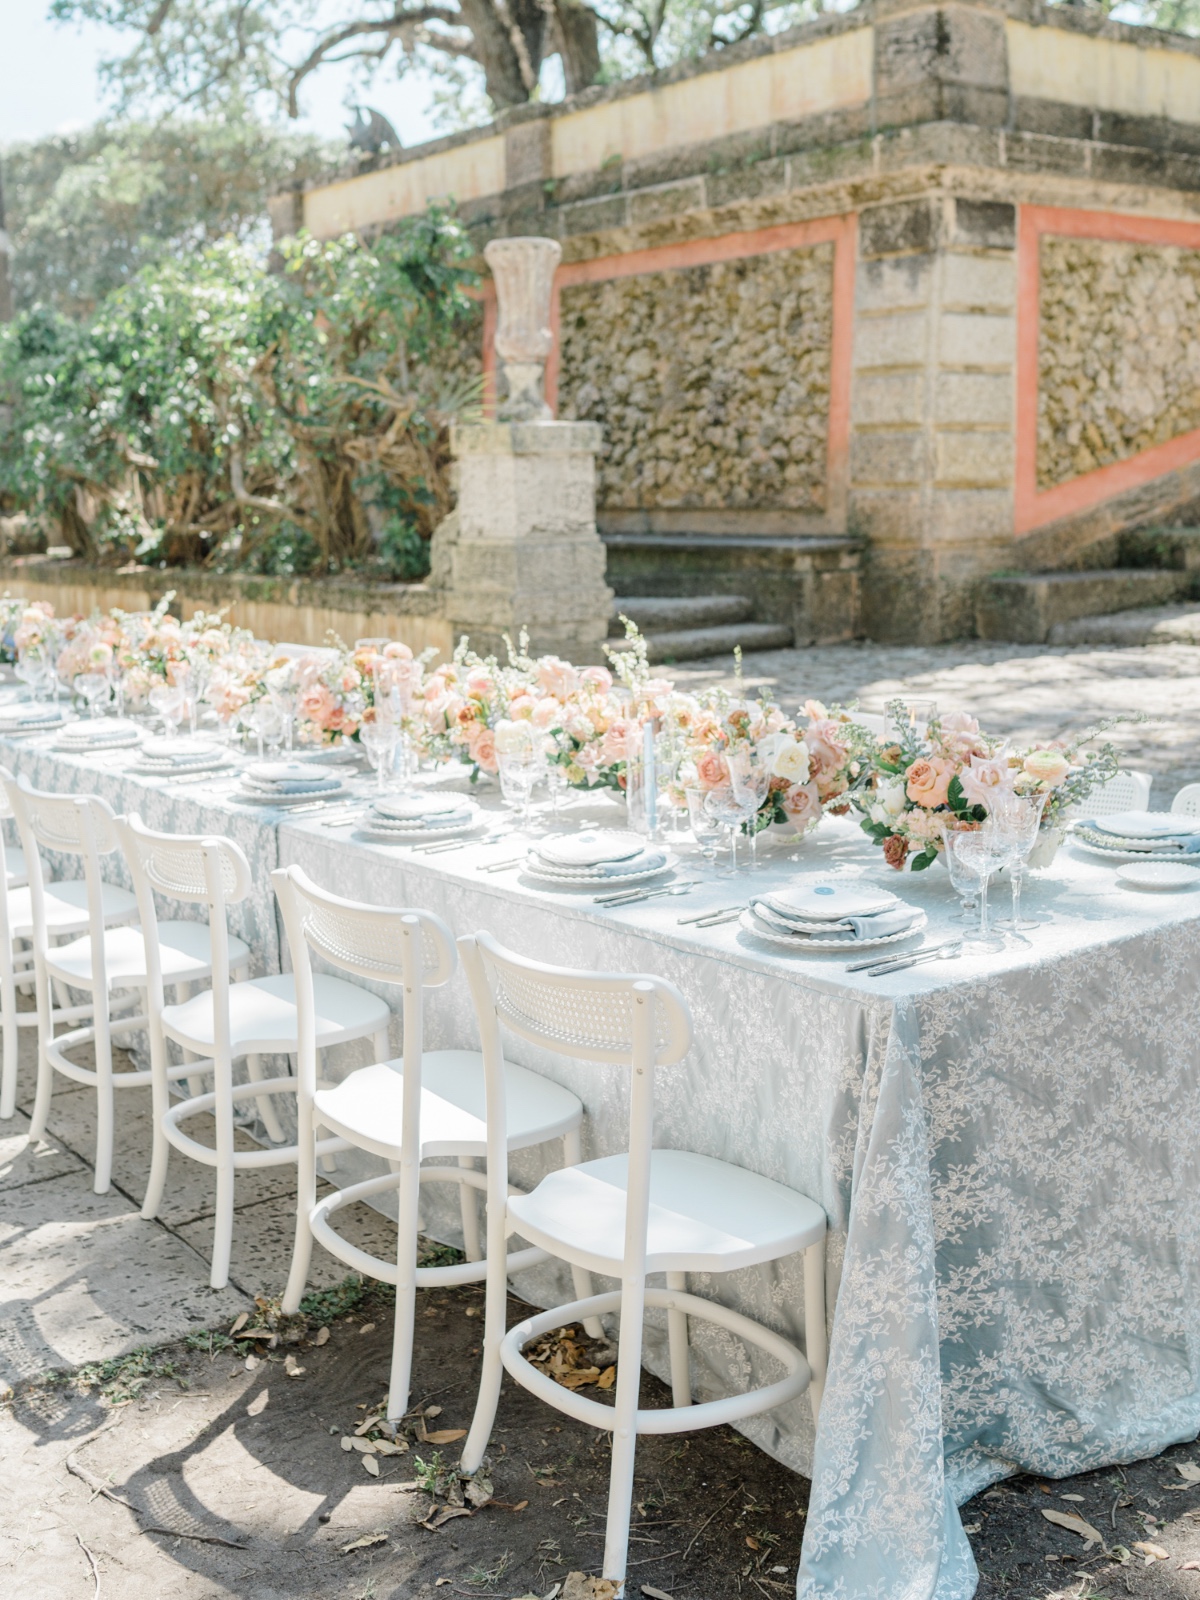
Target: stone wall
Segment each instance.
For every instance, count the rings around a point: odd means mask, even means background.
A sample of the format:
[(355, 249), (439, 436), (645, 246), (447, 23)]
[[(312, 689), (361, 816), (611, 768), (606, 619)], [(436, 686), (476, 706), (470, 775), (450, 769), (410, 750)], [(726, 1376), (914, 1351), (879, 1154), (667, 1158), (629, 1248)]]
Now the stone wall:
[(563, 419), (596, 421), (603, 426), (605, 445), (598, 472), (598, 509), (769, 508), (819, 515), (826, 507), (826, 460), (831, 354), (833, 245), (821, 245), (568, 287), (561, 292), (559, 414)]
[(1041, 239), (1037, 478), (1040, 491), (1132, 456), (1200, 427), (1200, 251), (1119, 241), (1048, 237)]

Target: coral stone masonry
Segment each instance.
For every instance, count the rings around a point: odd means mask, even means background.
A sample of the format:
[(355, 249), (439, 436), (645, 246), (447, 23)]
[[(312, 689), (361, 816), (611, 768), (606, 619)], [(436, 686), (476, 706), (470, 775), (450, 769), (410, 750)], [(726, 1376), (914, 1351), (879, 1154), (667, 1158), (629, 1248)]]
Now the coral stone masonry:
[[(375, 159), (274, 202), (277, 230), (306, 226), (318, 235), (383, 227), (452, 195), (478, 240), (540, 234), (562, 245), (550, 312), (560, 340), (546, 372), (546, 396), (564, 420), (601, 425), (596, 521), (609, 547), (609, 578), (622, 594), (686, 594), (702, 548), (707, 592), (746, 595), (761, 620), (787, 618), (798, 639), (867, 635), (895, 641), (960, 637), (976, 629), (985, 581), (998, 575), (1107, 569), (1128, 529), (1187, 520), (1200, 489), (1200, 41), (1026, 0), (881, 1), (712, 54), (685, 67), (506, 113), (490, 126)], [(834, 584), (787, 576), (825, 562), (843, 575)], [(493, 369), (488, 287), (479, 366)]]

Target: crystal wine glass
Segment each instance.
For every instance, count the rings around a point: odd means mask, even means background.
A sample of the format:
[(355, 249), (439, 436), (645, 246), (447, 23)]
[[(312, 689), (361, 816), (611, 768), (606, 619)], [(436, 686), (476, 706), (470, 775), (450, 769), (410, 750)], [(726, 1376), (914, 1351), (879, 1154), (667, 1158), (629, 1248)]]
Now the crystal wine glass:
[(176, 686), (163, 683), (151, 689), (148, 698), (150, 707), (163, 721), (165, 734), (170, 737), (176, 733), (185, 711), (183, 692)]
[(715, 868), (717, 847), (725, 827), (707, 806), (708, 791), (698, 787), (688, 787), (684, 790), (691, 833), (707, 866)]
[(976, 829), (955, 826), (950, 822), (943, 822), (944, 857), (954, 891), (960, 896), (961, 904), (957, 919), (972, 925), (976, 919), (979, 878), (974, 861), (961, 844), (961, 840)]
[(505, 803), (518, 813), (523, 827), (528, 829), (531, 823), (530, 810), (533, 790), (544, 772), (544, 762), (539, 752), (525, 749), (517, 751), (497, 753), (497, 759), (501, 791)]
[(744, 791), (738, 796), (731, 783), (719, 785), (709, 791), (705, 803), (710, 815), (724, 827), (729, 835), (730, 845), (728, 874), (736, 874), (738, 868), (737, 839), (745, 824), (756, 808), (752, 796), (748, 800)]
[(1021, 897), (1025, 866), (1038, 838), (1047, 797), (1044, 792), (1024, 795), (1007, 794), (997, 804), (994, 811), (994, 824), (1011, 846), (1010, 869), (1012, 896), (1012, 910), (1010, 918), (998, 919), (998, 925), (1010, 929), (1023, 943), (1022, 931), (1041, 926), (1040, 919), (1021, 916)]
[(998, 951), (1004, 948), (1004, 938), (990, 930), (988, 920), (988, 886), (993, 875), (1011, 859), (1011, 846), (989, 818), (978, 830), (962, 833), (956, 837), (955, 846), (978, 877), (980, 889), (980, 922), (978, 932), (969, 938), (971, 943), (990, 951)]
[(101, 715), (100, 706), (108, 701), (110, 690), (109, 679), (105, 673), (91, 672), (78, 674), (74, 680), (74, 690), (84, 701), (88, 708), (89, 718), (95, 718)]
[(362, 724), (359, 737), (370, 763), (377, 775), (377, 789), (380, 795), (385, 792), (393, 769), (395, 756), (399, 740), (399, 729), (394, 721), (377, 719)]
[(746, 812), (743, 829), (749, 836), (749, 871), (755, 871), (758, 867), (757, 845), (758, 831), (758, 814), (769, 790), (771, 772), (769, 765), (751, 747), (727, 752), (726, 761), (730, 775), (730, 785), (734, 795)]

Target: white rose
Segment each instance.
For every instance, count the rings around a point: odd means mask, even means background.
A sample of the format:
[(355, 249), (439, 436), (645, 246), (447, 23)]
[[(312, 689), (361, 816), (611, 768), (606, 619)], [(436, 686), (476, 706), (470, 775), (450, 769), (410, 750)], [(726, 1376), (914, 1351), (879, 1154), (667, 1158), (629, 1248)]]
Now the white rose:
[(499, 754), (518, 754), (532, 748), (532, 735), (527, 723), (501, 719), (497, 724), (494, 731), (495, 750)]
[(878, 791), (880, 804), (889, 818), (897, 817), (906, 809), (906, 797), (904, 780), (900, 778), (881, 786)]
[(773, 775), (784, 779), (790, 783), (800, 785), (807, 783), (810, 775), (810, 763), (807, 745), (802, 741), (791, 739), (783, 742), (775, 753), (772, 768)]
[(871, 806), (868, 813), (870, 821), (876, 824), (889, 825), (893, 819), (892, 814), (884, 805), (877, 803)]

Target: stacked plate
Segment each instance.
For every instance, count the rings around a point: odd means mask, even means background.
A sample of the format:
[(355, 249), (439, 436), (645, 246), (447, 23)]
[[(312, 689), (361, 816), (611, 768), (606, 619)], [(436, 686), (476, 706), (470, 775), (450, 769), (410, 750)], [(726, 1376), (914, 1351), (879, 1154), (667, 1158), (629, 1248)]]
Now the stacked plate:
[(741, 918), (741, 925), (753, 934), (773, 944), (795, 950), (855, 949), (895, 943), (923, 929), (927, 920), (924, 911), (906, 904), (890, 891), (852, 881), (809, 881), (779, 891), (767, 891), (754, 896)]
[(662, 847), (648, 844), (637, 834), (623, 830), (592, 829), (576, 833), (551, 835), (531, 847), (524, 869), (526, 875), (543, 882), (564, 886), (594, 887), (598, 885), (640, 883), (673, 868), (674, 858)]
[(0, 733), (16, 733), (61, 727), (65, 720), (64, 713), (60, 707), (52, 703), (27, 702), (18, 704), (0, 707)]
[(288, 762), (263, 762), (252, 765), (243, 773), (240, 784), (233, 794), (233, 798), (244, 803), (289, 807), (343, 797), (347, 792), (341, 776), (334, 772), (323, 771), (309, 763), (292, 761)]
[(378, 796), (357, 830), (369, 838), (401, 843), (410, 843), (455, 837), (468, 833), (478, 825), (480, 818), (479, 807), (466, 796), (450, 794), (414, 794), (395, 796)]
[(142, 731), (131, 720), (120, 718), (100, 718), (74, 722), (64, 728), (53, 747), (57, 751), (68, 753), (86, 753), (137, 746), (142, 740)]
[(1146, 859), (1168, 861), (1186, 860), (1194, 855), (1200, 863), (1200, 818), (1170, 812), (1130, 811), (1076, 822), (1074, 830), (1074, 842), (1089, 854), (1109, 859), (1130, 861)]
[(186, 776), (220, 770), (230, 764), (228, 755), (220, 748), (198, 740), (160, 738), (146, 741), (135, 759), (131, 761), (128, 770), (133, 773), (145, 776)]

